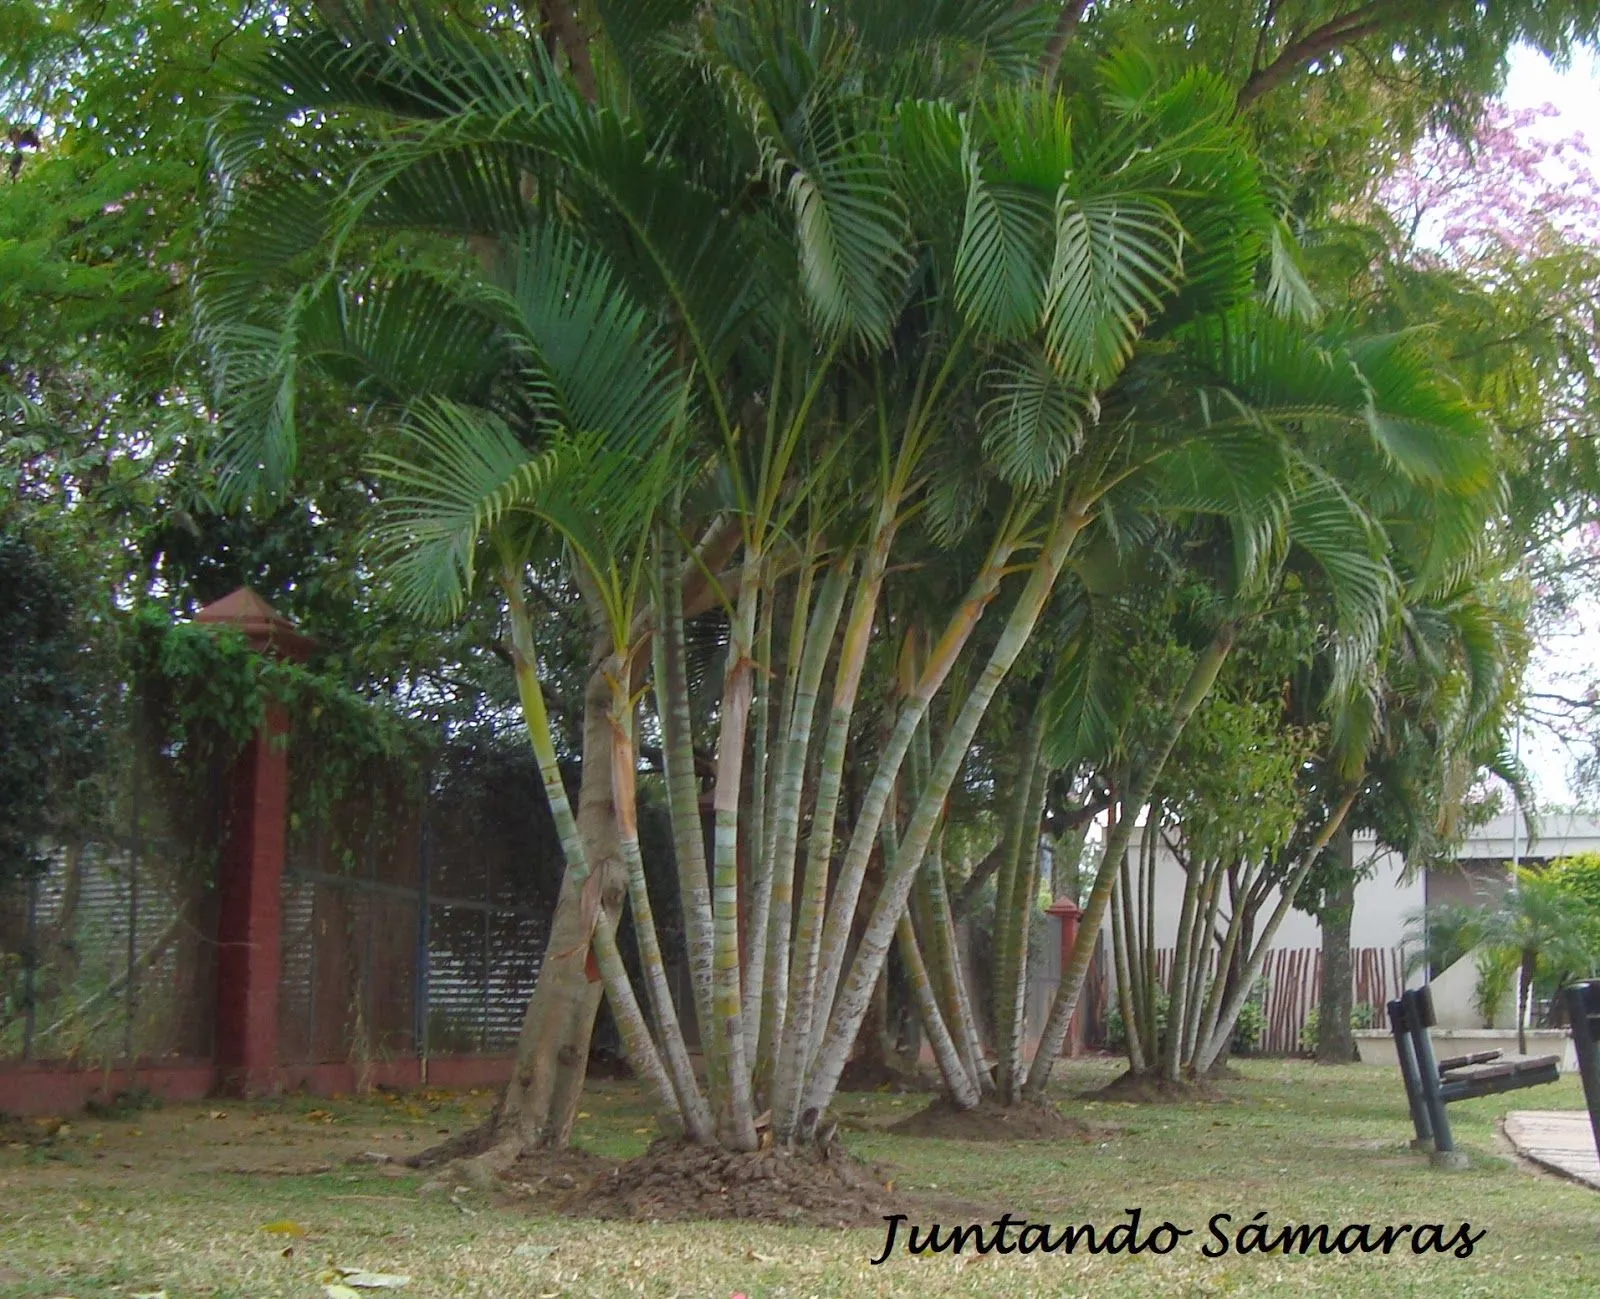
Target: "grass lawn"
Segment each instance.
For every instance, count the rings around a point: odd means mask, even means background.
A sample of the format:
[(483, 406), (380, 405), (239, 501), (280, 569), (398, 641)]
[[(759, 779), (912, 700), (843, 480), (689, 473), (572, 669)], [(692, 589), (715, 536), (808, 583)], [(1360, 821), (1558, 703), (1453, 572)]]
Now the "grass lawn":
[[(1458, 1143), (1473, 1156), (1467, 1172), (1441, 1173), (1405, 1147), (1410, 1133), (1400, 1082), (1392, 1069), (1248, 1061), (1216, 1102), (1157, 1108), (1081, 1101), (1077, 1094), (1106, 1082), (1120, 1066), (1099, 1060), (1060, 1070), (1064, 1107), (1097, 1130), (1086, 1143), (978, 1145), (890, 1136), (884, 1126), (924, 1103), (924, 1097), (850, 1094), (840, 1102), (841, 1133), (850, 1150), (881, 1165), (900, 1189), (914, 1189), (1053, 1224), (1115, 1225), (1137, 1206), (1146, 1226), (1165, 1220), (1196, 1231), (1168, 1255), (904, 1256), (870, 1267), (884, 1242), (881, 1230), (826, 1231), (739, 1224), (637, 1225), (541, 1217), (536, 1200), (465, 1191), (419, 1195), (420, 1176), (346, 1162), (365, 1151), (404, 1154), (474, 1121), (492, 1097), (437, 1095), (167, 1106), (114, 1118), (79, 1115), (46, 1143), (13, 1140), (0, 1149), (0, 1296), (322, 1296), (336, 1266), (410, 1275), (399, 1296), (870, 1296), (1425, 1295), (1586, 1296), (1600, 1293), (1600, 1194), (1517, 1165), (1496, 1126), (1508, 1109), (1581, 1107), (1578, 1081), (1451, 1106)], [(1231, 1213), (1235, 1230), (1263, 1209), (1275, 1229), (1289, 1223), (1444, 1224), (1447, 1239), (1463, 1221), (1485, 1234), (1468, 1257), (1413, 1254), (1403, 1239), (1394, 1255), (1203, 1257), (1211, 1216)], [(610, 1157), (638, 1154), (649, 1140), (648, 1110), (630, 1085), (595, 1084), (578, 1127), (577, 1142)]]

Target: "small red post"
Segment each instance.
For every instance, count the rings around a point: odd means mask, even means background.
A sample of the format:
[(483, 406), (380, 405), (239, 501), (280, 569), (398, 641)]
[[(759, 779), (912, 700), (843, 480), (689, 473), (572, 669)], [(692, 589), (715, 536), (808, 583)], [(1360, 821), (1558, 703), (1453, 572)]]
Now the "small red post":
[[(1045, 909), (1047, 915), (1058, 917), (1061, 923), (1060, 952), (1061, 968), (1065, 969), (1071, 958), (1078, 934), (1079, 922), (1084, 911), (1068, 899), (1058, 899)], [(1080, 993), (1080, 1003), (1075, 1007), (1063, 1053), (1070, 1058), (1083, 1053), (1083, 1010)]]
[[(281, 884), (285, 861), (288, 789), (286, 737), (289, 722), (281, 707), (272, 704), (257, 734), (235, 759), (218, 883), (217, 970), (215, 1051), (219, 1089), (247, 1096), (273, 1092), (278, 1086), (278, 991), (281, 969)], [(314, 644), (252, 590), (243, 587), (197, 612), (196, 623), (241, 631), (257, 652), (294, 659), (305, 658)]]

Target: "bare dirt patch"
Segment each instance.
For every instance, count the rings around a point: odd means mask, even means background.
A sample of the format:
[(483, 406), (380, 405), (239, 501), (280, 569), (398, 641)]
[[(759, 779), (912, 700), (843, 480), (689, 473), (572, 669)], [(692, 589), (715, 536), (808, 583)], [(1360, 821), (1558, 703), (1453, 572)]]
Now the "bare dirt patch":
[(734, 1219), (833, 1227), (880, 1225), (884, 1215), (899, 1210), (891, 1185), (881, 1171), (850, 1156), (836, 1145), (792, 1151), (776, 1148), (744, 1153), (659, 1140), (645, 1155), (616, 1167), (570, 1204), (569, 1212), (602, 1218), (669, 1221)]
[(1052, 1103), (1005, 1106), (990, 1098), (983, 1099), (975, 1109), (960, 1110), (945, 1096), (939, 1096), (925, 1108), (891, 1125), (887, 1130), (896, 1135), (983, 1142), (1028, 1141), (1059, 1141), (1088, 1142), (1104, 1135), (1102, 1131), (1065, 1115)]

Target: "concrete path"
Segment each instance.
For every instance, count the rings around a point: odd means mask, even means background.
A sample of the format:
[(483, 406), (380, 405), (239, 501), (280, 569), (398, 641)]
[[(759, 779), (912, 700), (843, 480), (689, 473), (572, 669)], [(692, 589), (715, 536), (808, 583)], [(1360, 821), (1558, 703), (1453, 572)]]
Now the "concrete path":
[(1600, 1161), (1588, 1113), (1584, 1110), (1565, 1111), (1523, 1111), (1507, 1114), (1504, 1132), (1520, 1154), (1542, 1166), (1600, 1191)]

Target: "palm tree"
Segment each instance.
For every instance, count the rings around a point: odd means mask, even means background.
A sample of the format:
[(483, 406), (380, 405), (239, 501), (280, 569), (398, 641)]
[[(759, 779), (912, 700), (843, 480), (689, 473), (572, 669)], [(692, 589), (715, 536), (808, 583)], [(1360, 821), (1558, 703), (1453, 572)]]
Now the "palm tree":
[[(1107, 60), (1099, 84), (1072, 102), (1015, 78), (1041, 34), (1010, 6), (928, 6), (887, 21), (873, 5), (807, 12), (751, 3), (641, 10), (602, 26), (604, 61), (567, 46), (559, 67), (540, 42), (382, 8), (288, 33), (245, 78), (249, 93), (217, 137), (219, 199), (199, 301), (229, 420), (220, 452), (241, 485), (279, 482), (293, 467), (297, 376), (314, 367), (371, 400), (408, 439), (373, 460), (386, 486), (399, 589), (414, 607), (448, 613), (481, 576), (501, 586), (529, 729), (567, 850), (567, 877), (504, 1112), (519, 1141), (565, 1140), (595, 999), (581, 971), (591, 938), (632, 1059), (693, 1138), (752, 1147), (758, 1092), (785, 1142), (818, 1129), (895, 936), (913, 957), (919, 936), (901, 921), (983, 718), (1038, 627), (1076, 542), (1111, 505), (1249, 516), (1285, 500), (1291, 517), (1314, 518), (1337, 495), (1284, 454), (1284, 428), (1252, 417), (1141, 422), (1140, 338), (1163, 329), (1203, 350), (1207, 326), (1248, 298), (1273, 241), (1271, 215), (1225, 87), (1195, 73), (1172, 81), (1134, 54)], [(891, 569), (919, 512), (946, 538), (964, 535), (965, 590), (930, 626), (851, 824), (839, 825), (844, 762)], [(534, 559), (564, 563), (592, 631), (579, 806), (565, 814), (538, 683), (539, 650), (519, 604)], [(650, 683), (665, 745), (694, 995), (682, 1009), (667, 995), (634, 828), (636, 713)], [(699, 838), (684, 652), (685, 625), (719, 607), (729, 629), (714, 733), (716, 830), (708, 860)], [(925, 1012), (953, 1096), (974, 1104), (984, 1084), (969, 1030), (948, 994), (955, 1033), (932, 997)], [(643, 1005), (611, 952), (625, 895), (646, 967)], [(1173, 714), (1181, 728), (1233, 642), (1225, 619)], [(689, 1069), (679, 1020), (692, 1011), (708, 1056), (705, 1093)], [(861, 908), (862, 881), (877, 843), (891, 844), (873, 906)], [(941, 987), (951, 951), (937, 923), (927, 933)], [(934, 749), (928, 711), (944, 695), (950, 719)], [(755, 864), (746, 887), (735, 865), (742, 837)], [(741, 959), (736, 927), (743, 908), (755, 932)], [(903, 794), (904, 829), (887, 813)]]
[(1518, 963), (1518, 1054), (1527, 1054), (1526, 1029), (1536, 982), (1542, 972), (1588, 971), (1593, 968), (1594, 956), (1588, 949), (1589, 934), (1583, 909), (1557, 885), (1529, 871), (1522, 871), (1498, 903), (1481, 909), (1470, 929), (1475, 942)]

